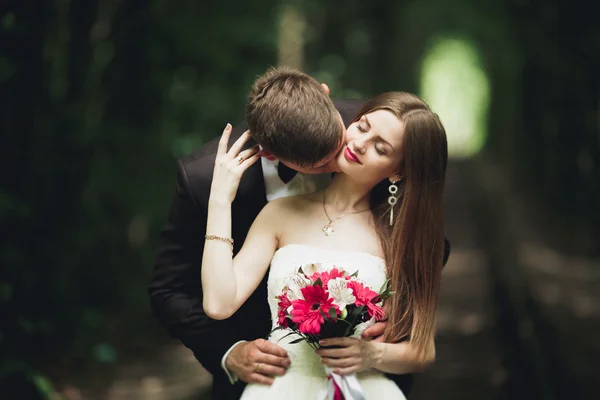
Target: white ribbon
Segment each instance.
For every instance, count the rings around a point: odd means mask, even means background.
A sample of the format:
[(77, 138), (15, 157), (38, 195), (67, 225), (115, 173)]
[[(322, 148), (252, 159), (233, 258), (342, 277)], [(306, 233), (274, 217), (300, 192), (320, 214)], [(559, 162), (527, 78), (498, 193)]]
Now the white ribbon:
[(345, 400), (366, 400), (365, 395), (356, 375), (357, 374), (341, 375), (333, 373), (333, 369), (324, 365), (327, 376), (332, 378), (328, 379), (326, 387), (319, 392), (318, 400), (334, 400), (335, 390), (334, 380), (337, 385), (338, 385)]

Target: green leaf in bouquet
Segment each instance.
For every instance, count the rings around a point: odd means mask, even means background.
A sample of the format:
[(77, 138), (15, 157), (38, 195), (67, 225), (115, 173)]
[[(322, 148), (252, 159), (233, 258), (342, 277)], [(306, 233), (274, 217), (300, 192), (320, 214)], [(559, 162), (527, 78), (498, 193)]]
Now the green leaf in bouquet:
[(322, 287), (323, 285), (321, 278), (318, 278), (314, 283), (315, 286), (317, 286), (317, 285)]
[(348, 323), (347, 321), (344, 321), (345, 325), (337, 322), (341, 320), (334, 321), (330, 320), (322, 325), (321, 330), (318, 336), (322, 338), (343, 337)]
[(304, 275), (306, 275), (303, 270), (302, 267), (299, 267), (298, 269), (298, 273)]
[(381, 295), (382, 295), (388, 290), (388, 286), (390, 281), (390, 279), (387, 279), (383, 284), (378, 293)]
[(274, 332), (275, 332), (279, 330), (281, 330), (288, 329), (282, 326), (278, 326), (276, 327), (270, 331), (266, 337), (267, 340)]
[(335, 320), (337, 319), (337, 313), (334, 307), (330, 307), (329, 309), (329, 313), (330, 319)]
[(319, 312), (322, 318), (326, 320), (327, 320), (327, 316), (326, 315), (322, 309), (323, 308), (319, 308)]
[(350, 275), (350, 277), (354, 277), (354, 278), (358, 277), (358, 272), (360, 271), (356, 270), (353, 274)]
[(291, 331), (293, 332), (290, 332), (279, 339), (278, 342), (292, 335), (297, 335), (301, 337), (301, 338), (305, 338), (304, 337), (301, 333), (295, 331)]
[(310, 343), (318, 343), (320, 339), (320, 335), (307, 335), (307, 341)]
[(351, 311), (349, 320), (357, 319), (360, 314), (364, 311), (366, 306), (358, 306)]
[(362, 313), (365, 309), (365, 306), (361, 306), (354, 308), (349, 312), (349, 315), (348, 319), (350, 322), (345, 332), (344, 336), (349, 336), (356, 326), (359, 319)]

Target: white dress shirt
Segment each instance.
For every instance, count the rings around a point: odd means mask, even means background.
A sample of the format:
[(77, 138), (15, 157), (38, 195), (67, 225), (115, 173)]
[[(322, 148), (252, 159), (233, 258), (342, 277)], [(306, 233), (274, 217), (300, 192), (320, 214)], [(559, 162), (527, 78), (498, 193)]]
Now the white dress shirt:
[[(323, 189), (331, 182), (331, 173), (317, 174), (306, 174), (298, 173), (287, 184), (282, 181), (278, 174), (278, 160), (273, 161), (263, 157), (262, 156), (261, 161), (265, 184), (267, 202), (279, 198), (312, 193)], [(232, 345), (222, 358), (221, 366), (226, 373), (231, 383), (237, 382), (238, 378), (226, 368), (225, 361), (232, 350), (239, 344), (246, 341), (242, 340)]]

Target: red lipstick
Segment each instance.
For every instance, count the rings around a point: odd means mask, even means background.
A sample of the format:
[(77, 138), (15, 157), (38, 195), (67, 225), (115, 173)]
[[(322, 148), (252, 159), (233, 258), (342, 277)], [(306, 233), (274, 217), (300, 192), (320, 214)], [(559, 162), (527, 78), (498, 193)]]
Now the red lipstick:
[(344, 155), (347, 160), (361, 164), (361, 163), (358, 157), (351, 151), (349, 147), (346, 147), (345, 152), (344, 150)]

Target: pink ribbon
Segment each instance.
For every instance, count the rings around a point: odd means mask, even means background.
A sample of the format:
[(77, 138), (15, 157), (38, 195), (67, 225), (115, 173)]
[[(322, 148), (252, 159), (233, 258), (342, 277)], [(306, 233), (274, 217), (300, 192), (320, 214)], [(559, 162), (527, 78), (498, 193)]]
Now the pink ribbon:
[(333, 400), (345, 400), (345, 399), (342, 393), (341, 389), (334, 378), (330, 375), (328, 375), (328, 379), (329, 381), (333, 381), (334, 393), (334, 395)]

